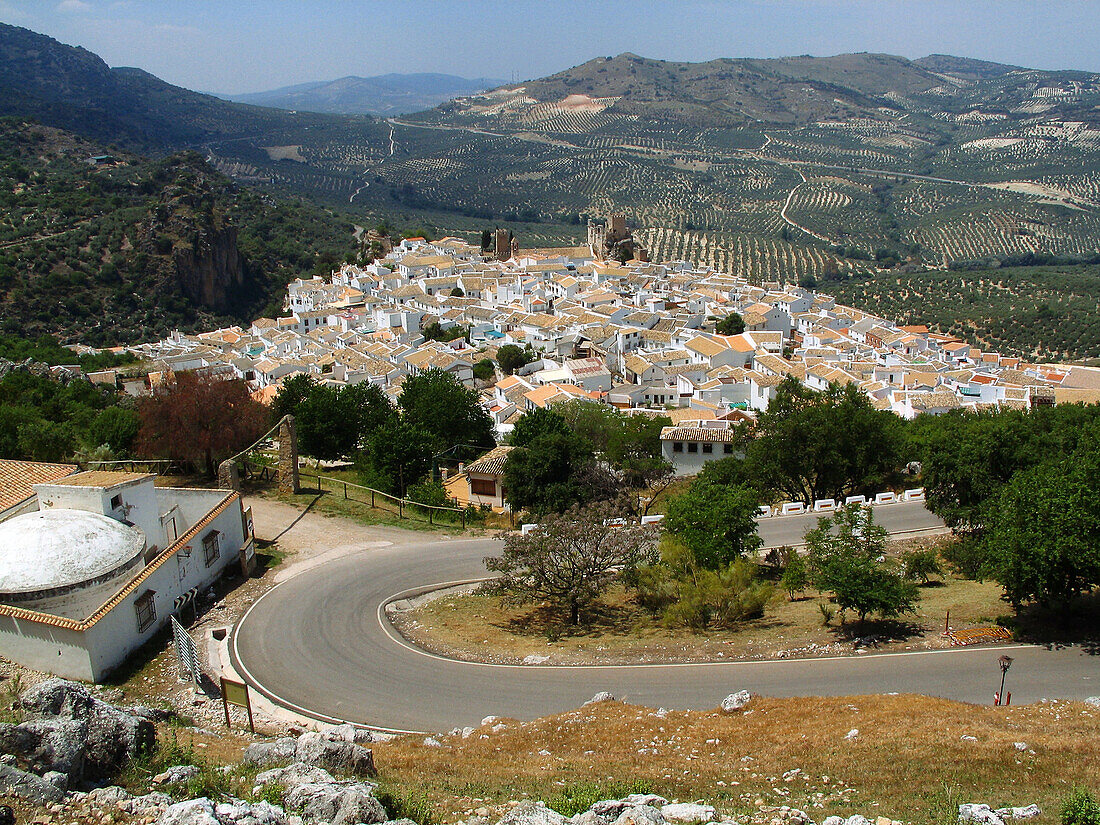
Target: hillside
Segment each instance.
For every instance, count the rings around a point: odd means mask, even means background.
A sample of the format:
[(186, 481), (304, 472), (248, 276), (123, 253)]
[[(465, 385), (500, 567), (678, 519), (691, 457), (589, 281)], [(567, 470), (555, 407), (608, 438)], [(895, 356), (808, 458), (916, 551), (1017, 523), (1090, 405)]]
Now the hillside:
[(88, 159), (106, 153), (104, 147), (60, 130), (12, 119), (0, 120), (0, 322), (2, 330), (28, 336), (52, 333), (98, 346), (160, 337), (175, 328), (195, 330), (226, 323), (246, 322), (262, 311), (290, 278), (327, 268), (353, 251), (350, 224), (311, 204), (289, 201), (278, 203), (238, 187), (192, 151), (154, 160), (116, 150), (98, 166)]
[(0, 24), (0, 114), (34, 118), (44, 124), (66, 129), (91, 139), (135, 150), (150, 151), (195, 147), (209, 142), (338, 126), (353, 135), (356, 130), (378, 130), (369, 118), (336, 120), (320, 115), (295, 116), (287, 112), (233, 103), (173, 86), (137, 68), (111, 68), (97, 56), (81, 48), (64, 45), (51, 38), (14, 26)]
[(350, 76), (331, 81), (317, 81), (266, 91), (234, 95), (222, 95), (225, 99), (242, 103), (289, 110), (342, 114), (399, 115), (429, 109), (456, 97), (474, 94), (499, 85), (500, 81), (483, 78), (471, 79), (446, 74), (421, 73), (417, 74), (390, 74), (368, 77)]

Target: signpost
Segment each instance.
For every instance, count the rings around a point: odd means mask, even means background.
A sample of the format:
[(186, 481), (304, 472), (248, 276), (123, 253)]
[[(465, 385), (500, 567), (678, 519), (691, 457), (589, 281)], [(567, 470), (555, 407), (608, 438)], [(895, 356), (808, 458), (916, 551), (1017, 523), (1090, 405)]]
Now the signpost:
[(246, 708), (248, 716), (250, 732), (255, 733), (253, 718), (248, 687), (245, 683), (234, 681), (221, 677), (221, 690), (223, 702), (223, 707), (227, 728), (231, 727), (228, 705), (232, 704)]

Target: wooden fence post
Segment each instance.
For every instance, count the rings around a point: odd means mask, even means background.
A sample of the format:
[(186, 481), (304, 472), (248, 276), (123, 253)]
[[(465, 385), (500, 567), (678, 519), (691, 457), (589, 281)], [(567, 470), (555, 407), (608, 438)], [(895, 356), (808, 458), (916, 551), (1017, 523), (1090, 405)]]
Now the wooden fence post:
[(347, 484), (345, 481), (343, 484), (344, 500), (348, 499)]

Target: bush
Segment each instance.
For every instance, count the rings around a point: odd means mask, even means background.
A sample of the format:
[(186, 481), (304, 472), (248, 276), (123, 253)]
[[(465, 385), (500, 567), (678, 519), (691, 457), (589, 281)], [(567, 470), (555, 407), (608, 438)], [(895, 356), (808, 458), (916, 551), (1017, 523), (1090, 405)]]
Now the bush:
[(947, 544), (941, 549), (940, 553), (943, 558), (959, 575), (971, 580), (982, 580), (987, 557), (987, 553), (978, 540), (970, 536), (964, 535)]
[(927, 584), (932, 576), (943, 576), (943, 570), (936, 552), (933, 548), (910, 550), (903, 554), (901, 559), (904, 577), (911, 581), (919, 581)]
[(1062, 825), (1100, 825), (1100, 805), (1086, 788), (1075, 787), (1063, 800), (1061, 815)]
[(441, 482), (430, 480), (426, 480), (408, 488), (407, 498), (419, 504), (435, 506), (450, 507), (454, 506), (455, 502), (448, 494)]

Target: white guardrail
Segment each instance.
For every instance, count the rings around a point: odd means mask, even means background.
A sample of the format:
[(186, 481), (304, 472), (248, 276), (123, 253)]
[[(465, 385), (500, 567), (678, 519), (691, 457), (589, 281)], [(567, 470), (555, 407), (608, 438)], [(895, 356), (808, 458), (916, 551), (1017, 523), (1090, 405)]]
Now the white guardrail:
[(756, 517), (761, 519), (811, 513), (828, 513), (852, 504), (877, 506), (925, 500), (924, 488), (907, 489), (900, 494), (893, 492), (883, 492), (876, 495), (870, 501), (865, 495), (849, 496), (842, 502), (832, 499), (817, 499), (809, 509), (803, 502), (785, 502), (772, 506), (763, 505), (758, 508)]
[[(774, 507), (763, 505), (757, 508), (757, 518), (760, 519), (812, 513), (823, 513), (832, 512), (847, 505), (854, 504), (877, 506), (914, 501), (923, 501), (925, 497), (923, 488), (916, 488), (903, 491), (900, 495), (894, 492), (885, 492), (877, 494), (871, 502), (864, 496), (849, 496), (841, 503), (833, 499), (816, 500), (810, 509), (802, 502), (784, 502)], [(641, 516), (638, 523), (642, 525), (657, 523), (665, 519), (663, 514)], [(538, 527), (538, 523), (524, 523), (519, 530), (525, 536)], [(623, 525), (627, 523), (625, 519), (613, 519), (609, 523)]]

